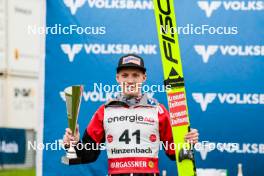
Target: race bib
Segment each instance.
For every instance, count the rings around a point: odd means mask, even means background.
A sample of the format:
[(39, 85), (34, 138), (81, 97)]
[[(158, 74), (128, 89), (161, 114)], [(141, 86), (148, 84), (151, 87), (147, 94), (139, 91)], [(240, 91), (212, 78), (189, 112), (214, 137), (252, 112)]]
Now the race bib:
[(130, 109), (132, 108), (118, 107), (109, 107), (105, 108), (104, 117), (104, 124), (107, 153), (109, 160), (109, 170), (110, 174), (127, 173), (158, 173), (158, 156), (160, 139), (159, 134), (159, 128), (158, 109), (154, 107), (141, 107)]

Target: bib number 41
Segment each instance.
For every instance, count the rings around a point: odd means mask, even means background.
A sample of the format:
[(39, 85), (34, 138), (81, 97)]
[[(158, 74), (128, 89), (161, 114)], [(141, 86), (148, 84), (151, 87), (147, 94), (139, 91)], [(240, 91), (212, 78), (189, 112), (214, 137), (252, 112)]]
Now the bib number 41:
[[(130, 143), (132, 139), (130, 138), (129, 131), (127, 128), (121, 135), (119, 138), (119, 142), (125, 142), (125, 144), (129, 144)], [(132, 133), (131, 137), (135, 136), (136, 138), (136, 144), (140, 144), (140, 130), (136, 130), (136, 131)]]

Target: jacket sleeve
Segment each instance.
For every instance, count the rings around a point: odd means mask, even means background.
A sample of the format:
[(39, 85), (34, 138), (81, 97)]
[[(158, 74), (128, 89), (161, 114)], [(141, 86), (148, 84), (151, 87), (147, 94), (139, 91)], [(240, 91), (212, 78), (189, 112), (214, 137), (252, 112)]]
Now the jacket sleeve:
[(170, 159), (175, 161), (176, 159), (175, 154), (175, 150), (174, 150), (171, 148), (170, 147), (173, 142), (172, 127), (171, 129), (170, 121), (170, 117), (169, 113), (164, 106), (165, 105), (159, 104), (158, 110), (159, 122), (159, 129), (160, 139), (163, 143), (163, 144), (165, 151), (166, 154)]
[[(90, 163), (96, 161), (100, 153), (100, 144), (105, 142), (104, 133), (103, 121), (104, 117), (104, 105), (102, 105), (95, 113), (92, 118), (83, 135), (82, 140), (77, 145), (75, 149), (76, 149), (77, 156), (81, 158), (83, 164), (84, 163)], [(80, 146), (82, 147), (78, 147), (78, 145)]]

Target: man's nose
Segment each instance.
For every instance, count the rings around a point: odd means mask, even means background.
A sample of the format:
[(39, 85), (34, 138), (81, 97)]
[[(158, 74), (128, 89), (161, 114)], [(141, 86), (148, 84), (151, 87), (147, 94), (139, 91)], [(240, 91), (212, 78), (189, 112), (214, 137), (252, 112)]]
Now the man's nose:
[(135, 82), (135, 79), (131, 76), (129, 76), (127, 80), (127, 82), (131, 84)]

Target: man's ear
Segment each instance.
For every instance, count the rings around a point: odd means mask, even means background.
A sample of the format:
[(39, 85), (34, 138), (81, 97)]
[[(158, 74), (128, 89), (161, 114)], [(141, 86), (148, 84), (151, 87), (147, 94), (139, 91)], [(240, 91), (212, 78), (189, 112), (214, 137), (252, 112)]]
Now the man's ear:
[(116, 80), (119, 84), (120, 83), (119, 76), (118, 72), (116, 75)]
[(143, 82), (145, 82), (147, 78), (147, 74), (145, 73), (143, 76)]

